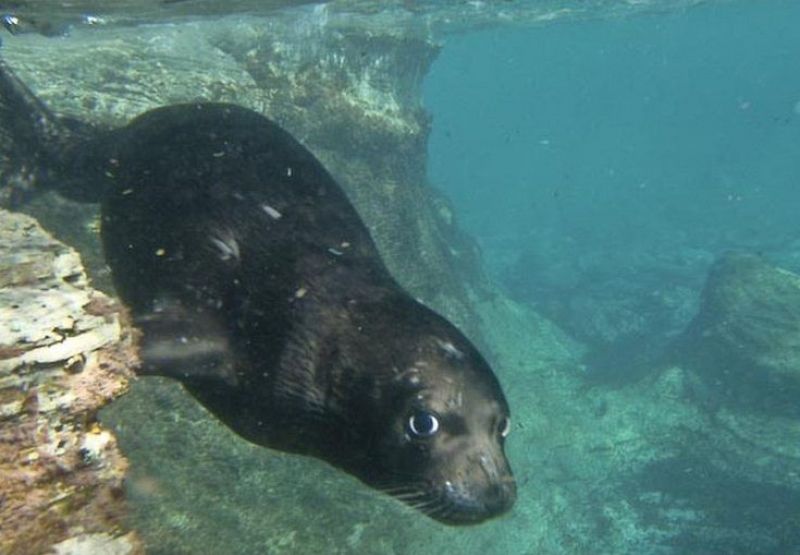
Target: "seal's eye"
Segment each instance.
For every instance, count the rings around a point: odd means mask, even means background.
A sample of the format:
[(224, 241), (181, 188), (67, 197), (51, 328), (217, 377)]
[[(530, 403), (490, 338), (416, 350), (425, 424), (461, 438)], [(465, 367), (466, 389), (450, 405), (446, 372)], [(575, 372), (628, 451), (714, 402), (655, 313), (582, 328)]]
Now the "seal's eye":
[(508, 436), (510, 432), (511, 428), (511, 422), (509, 417), (504, 417), (501, 421), (499, 427), (499, 432), (501, 437), (504, 438)]
[(435, 434), (439, 428), (439, 419), (434, 415), (425, 411), (417, 411), (409, 417), (408, 424), (408, 430), (412, 436), (419, 438), (426, 438)]

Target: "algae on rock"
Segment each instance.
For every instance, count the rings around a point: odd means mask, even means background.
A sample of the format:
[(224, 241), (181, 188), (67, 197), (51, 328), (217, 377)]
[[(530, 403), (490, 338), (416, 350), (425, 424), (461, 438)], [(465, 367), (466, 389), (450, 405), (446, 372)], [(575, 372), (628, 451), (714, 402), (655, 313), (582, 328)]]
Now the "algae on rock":
[(130, 334), (116, 302), (90, 287), (77, 252), (49, 237), (32, 218), (0, 210), (0, 500), (0, 552), (11, 554), (42, 553), (50, 549), (67, 554), (69, 545), (100, 545), (104, 548), (80, 553), (108, 553), (133, 554), (141, 552), (138, 539), (124, 527), (125, 504), (122, 498), (122, 483), (128, 464), (119, 451), (113, 434), (96, 423), (95, 412), (127, 389), (131, 363), (135, 358)]

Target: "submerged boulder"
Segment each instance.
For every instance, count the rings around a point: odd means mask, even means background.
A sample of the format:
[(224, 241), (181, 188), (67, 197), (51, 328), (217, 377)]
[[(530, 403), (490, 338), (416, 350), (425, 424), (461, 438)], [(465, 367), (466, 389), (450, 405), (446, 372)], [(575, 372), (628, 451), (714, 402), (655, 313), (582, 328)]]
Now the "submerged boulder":
[(711, 385), (726, 397), (773, 412), (800, 411), (800, 276), (772, 265), (756, 255), (732, 253), (723, 256), (711, 268), (702, 296), (700, 310), (677, 344), (679, 356)]

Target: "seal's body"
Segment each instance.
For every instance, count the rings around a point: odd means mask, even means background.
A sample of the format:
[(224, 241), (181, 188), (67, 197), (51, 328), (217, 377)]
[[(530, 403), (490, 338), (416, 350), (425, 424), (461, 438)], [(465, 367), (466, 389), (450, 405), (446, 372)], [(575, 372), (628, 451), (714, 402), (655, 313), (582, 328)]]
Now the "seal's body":
[[(0, 67), (0, 127), (24, 131), (20, 140), (34, 141), (51, 162), (45, 177), (79, 185), (75, 191), (101, 191), (103, 246), (119, 293), (142, 330), (142, 372), (172, 375), (233, 430), (255, 443), (320, 457), (446, 523), (475, 523), (507, 511), (517, 494), (502, 444), (509, 429), (509, 409), (498, 382), (485, 360), (454, 326), (404, 292), (388, 273), (365, 226), (337, 184), (310, 152), (279, 127), (257, 113), (232, 105), (203, 103), (171, 106), (146, 112), (121, 129), (99, 132), (77, 125), (66, 126), (48, 112), (5, 67)], [(20, 106), (34, 127), (20, 123)]]

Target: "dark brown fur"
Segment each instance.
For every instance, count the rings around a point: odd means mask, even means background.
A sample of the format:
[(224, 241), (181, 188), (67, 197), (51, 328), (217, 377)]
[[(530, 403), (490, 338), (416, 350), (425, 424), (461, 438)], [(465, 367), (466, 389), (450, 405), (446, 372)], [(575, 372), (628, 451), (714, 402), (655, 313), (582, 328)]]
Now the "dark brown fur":
[[(79, 196), (96, 193), (102, 200), (102, 239), (117, 289), (143, 331), (143, 372), (167, 374), (182, 380), (187, 389), (236, 432), (255, 443), (322, 458), (442, 521), (455, 524), (479, 522), (508, 510), (517, 492), (503, 447), (509, 421), (509, 409), (496, 377), (472, 344), (450, 323), (406, 294), (387, 272), (365, 226), (337, 184), (307, 149), (265, 117), (234, 105), (185, 104), (150, 111), (118, 130), (92, 133), (78, 126), (67, 146), (63, 140), (49, 142), (59, 183), (80, 183)], [(12, 118), (20, 106), (44, 110), (6, 68), (0, 88), (0, 117)], [(52, 115), (21, 121), (45, 121), (50, 136), (58, 126)], [(419, 435), (419, 429), (434, 423), (438, 429)], [(41, 136), (40, 152), (48, 149), (47, 137)]]

